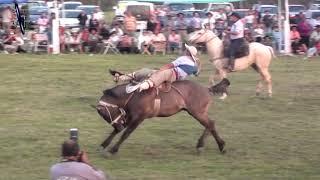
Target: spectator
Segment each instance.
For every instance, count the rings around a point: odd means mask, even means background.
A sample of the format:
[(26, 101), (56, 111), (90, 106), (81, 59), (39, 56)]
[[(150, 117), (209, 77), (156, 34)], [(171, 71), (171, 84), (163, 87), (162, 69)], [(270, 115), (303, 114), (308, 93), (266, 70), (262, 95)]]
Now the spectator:
[(255, 42), (262, 42), (263, 37), (265, 36), (264, 29), (262, 28), (262, 24), (258, 24), (258, 26), (257, 24), (253, 31), (253, 36), (255, 40)]
[(320, 16), (318, 16), (314, 19), (311, 19), (310, 21), (310, 25), (313, 27), (317, 27), (315, 26), (320, 25)]
[(168, 32), (170, 30), (175, 29), (175, 22), (172, 16), (173, 15), (168, 14), (167, 17), (167, 19), (165, 23), (165, 27), (167, 28), (164, 30)]
[(74, 29), (71, 30), (71, 35), (67, 38), (66, 39), (65, 44), (66, 44), (69, 51), (72, 52), (75, 50), (73, 49), (78, 49), (80, 54), (81, 53), (83, 52), (81, 44), (81, 33), (78, 33), (78, 30)]
[(8, 32), (9, 29), (11, 29), (12, 24), (13, 26), (14, 16), (12, 12), (12, 8), (11, 10), (10, 6), (8, 6), (3, 10), (2, 15), (2, 26), (5, 31)]
[(60, 45), (60, 52), (63, 53), (65, 52), (65, 48), (66, 44), (65, 43), (66, 39), (65, 32), (65, 28), (61, 26), (60, 25), (59, 30)]
[(112, 30), (111, 28), (111, 32), (115, 31), (114, 32), (119, 36), (122, 36), (124, 34), (122, 29), (120, 28), (120, 24), (118, 23), (116, 23), (113, 28)]
[(161, 51), (166, 49), (166, 38), (163, 33), (159, 32), (160, 31), (155, 31), (153, 35), (151, 36), (152, 40), (152, 45), (154, 49), (154, 51), (159, 51), (157, 50)]
[(292, 52), (295, 54), (304, 54), (302, 53), (306, 52), (307, 48), (305, 44), (301, 43), (301, 38), (300, 34), (297, 30), (297, 26), (295, 25), (291, 27), (290, 37), (291, 41)]
[(305, 17), (303, 16), (302, 15), (302, 20), (297, 24), (297, 28), (300, 34), (301, 38), (301, 43), (306, 45), (308, 48), (309, 44), (310, 33), (311, 34), (313, 28), (312, 27), (307, 21)]
[(188, 25), (186, 20), (184, 18), (184, 14), (182, 13), (178, 13), (177, 16), (177, 18), (175, 22), (175, 30), (177, 30), (182, 39), (183, 43), (186, 39), (187, 35), (187, 25)]
[(99, 24), (98, 20), (94, 19), (93, 20), (93, 16), (89, 21), (89, 30), (92, 31), (90, 30), (95, 29), (97, 31), (99, 28)]
[(105, 175), (102, 171), (97, 169), (90, 164), (89, 161), (87, 153), (83, 151), (81, 151), (79, 146), (75, 141), (71, 140), (66, 140), (62, 145), (62, 149), (61, 147), (62, 153), (61, 152), (62, 158), (61, 162), (58, 163), (54, 165), (50, 168), (50, 179), (53, 180), (69, 179), (86, 180), (106, 180), (106, 176)]
[(192, 32), (196, 30), (200, 30), (202, 27), (201, 28), (202, 24), (201, 20), (200, 15), (198, 12), (194, 12), (193, 15), (193, 17), (190, 22), (189, 26), (191, 31), (189, 32)]
[(207, 18), (203, 21), (203, 25), (206, 25), (207, 28), (213, 31), (214, 31), (215, 27), (215, 24), (216, 20), (213, 16), (212, 12), (207, 12), (206, 14)]
[(320, 50), (320, 41), (316, 41), (314, 44), (314, 46), (308, 49), (306, 58), (303, 59), (306, 59), (310, 58), (316, 55), (319, 56)]
[(179, 49), (181, 46), (180, 47), (181, 42), (181, 38), (179, 34), (177, 34), (175, 30), (171, 30), (171, 31), (168, 37), (168, 46), (172, 53), (173, 53), (175, 49)]
[(100, 9), (98, 8), (96, 8), (93, 13), (92, 15), (92, 19), (93, 19), (99, 22), (104, 19), (103, 18), (103, 17), (101, 13), (100, 14)]
[(225, 21), (224, 21), (221, 19), (217, 19), (215, 26), (216, 33), (220, 39), (223, 39), (225, 34), (224, 31), (226, 30)]
[(79, 24), (81, 28), (84, 28), (86, 25), (86, 23), (88, 19), (87, 15), (83, 10), (78, 16)]
[(130, 53), (132, 52), (133, 44), (133, 37), (129, 36), (128, 34), (124, 33), (124, 34), (120, 39), (118, 46), (118, 48), (121, 53), (126, 52), (126, 53)]
[(228, 15), (228, 16), (232, 14), (229, 13), (232, 13), (230, 7), (228, 6), (227, 5), (225, 11), (223, 8), (219, 8), (218, 12), (214, 18), (217, 19), (223, 19), (221, 20), (226, 21), (227, 19), (227, 13)]
[(274, 26), (272, 31), (273, 43), (273, 48), (277, 50), (278, 51), (282, 50), (280, 48), (281, 41), (280, 43), (282, 34), (279, 30), (279, 27), (278, 26)]
[(133, 36), (134, 36), (134, 34), (136, 31), (137, 22), (135, 17), (133, 16), (132, 15), (130, 11), (126, 11), (128, 12), (125, 12), (124, 23), (125, 31), (128, 35)]
[(81, 35), (81, 45), (84, 52), (87, 52), (86, 47), (90, 46), (89, 45), (89, 39), (90, 33), (88, 28), (86, 27), (82, 30)]
[(311, 33), (310, 38), (310, 46), (313, 47), (315, 43), (315, 42), (319, 42), (320, 40), (320, 25), (317, 25), (315, 30)]
[(37, 25), (39, 26), (39, 33), (43, 33), (47, 31), (49, 20), (47, 17), (48, 16), (44, 13), (42, 13), (40, 17), (37, 21)]
[(142, 54), (146, 54), (151, 55), (151, 53), (153, 50), (152, 43), (152, 39), (153, 33), (150, 31), (143, 31), (143, 35), (141, 40), (142, 44)]
[(268, 11), (265, 11), (265, 15), (263, 17), (263, 21), (265, 28), (265, 33), (269, 33), (267, 34), (271, 33), (271, 31), (273, 23), (273, 18), (270, 14), (270, 11), (266, 10)]
[(106, 23), (107, 22), (102, 22), (100, 28), (100, 33), (99, 34), (102, 38), (103, 39), (105, 40), (109, 38), (111, 30), (110, 32), (110, 29)]
[(161, 30), (161, 26), (160, 22), (155, 15), (152, 15), (151, 18), (150, 17), (147, 23), (147, 31), (153, 31), (151, 32), (159, 31)]
[(17, 53), (18, 45), (17, 41), (16, 40), (16, 36), (13, 30), (9, 30), (9, 32), (5, 36), (3, 41), (3, 45), (4, 51), (6, 54), (12, 54)]
[(254, 12), (253, 11), (250, 11), (246, 13), (248, 14), (244, 17), (246, 24), (246, 28), (251, 29), (253, 28), (253, 26), (255, 19)]
[(100, 39), (99, 34), (98, 36), (97, 30), (93, 28), (93, 29), (90, 30), (90, 32), (88, 40), (89, 52), (92, 53), (97, 53), (98, 51), (98, 43)]

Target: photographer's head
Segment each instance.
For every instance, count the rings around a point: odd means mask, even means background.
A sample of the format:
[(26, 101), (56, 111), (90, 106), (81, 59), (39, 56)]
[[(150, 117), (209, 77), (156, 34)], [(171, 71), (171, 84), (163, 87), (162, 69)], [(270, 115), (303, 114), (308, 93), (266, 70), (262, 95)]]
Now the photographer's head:
[(78, 157), (80, 150), (80, 148), (77, 142), (73, 140), (66, 140), (62, 145), (62, 157), (67, 158), (68, 158), (68, 159), (73, 157), (76, 158)]

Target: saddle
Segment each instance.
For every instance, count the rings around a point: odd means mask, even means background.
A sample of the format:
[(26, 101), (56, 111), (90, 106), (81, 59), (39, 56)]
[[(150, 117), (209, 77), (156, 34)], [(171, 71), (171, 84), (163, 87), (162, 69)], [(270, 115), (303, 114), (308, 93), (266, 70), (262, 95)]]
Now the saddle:
[[(139, 88), (141, 82), (133, 80), (126, 86), (126, 93), (128, 93), (128, 94), (132, 92), (133, 92)], [(172, 89), (171, 88), (172, 83), (171, 82), (167, 82), (167, 81), (163, 83), (158, 87), (156, 88), (159, 93), (159, 91), (162, 92), (166, 93), (168, 92)]]
[[(238, 48), (236, 53), (235, 56), (236, 59), (239, 58), (249, 55), (249, 43), (247, 41), (243, 41), (245, 42)], [(223, 53), (224, 57), (228, 57), (228, 56), (230, 49), (230, 40), (224, 40), (223, 43), (224, 50)]]

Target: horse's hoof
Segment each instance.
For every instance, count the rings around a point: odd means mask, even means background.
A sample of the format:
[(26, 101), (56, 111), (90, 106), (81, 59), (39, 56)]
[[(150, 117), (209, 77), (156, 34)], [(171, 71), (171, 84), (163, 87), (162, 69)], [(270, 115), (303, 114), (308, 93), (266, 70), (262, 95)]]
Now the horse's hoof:
[(117, 153), (118, 151), (118, 149), (115, 149), (113, 148), (109, 150), (109, 154), (110, 153), (113, 155)]
[(197, 154), (199, 155), (204, 151), (204, 147), (201, 147), (197, 148)]
[(103, 153), (105, 149), (104, 147), (100, 146), (95, 150), (98, 152)]
[(113, 154), (108, 151), (104, 151), (104, 153), (103, 151), (101, 155), (105, 158), (109, 158), (113, 156)]

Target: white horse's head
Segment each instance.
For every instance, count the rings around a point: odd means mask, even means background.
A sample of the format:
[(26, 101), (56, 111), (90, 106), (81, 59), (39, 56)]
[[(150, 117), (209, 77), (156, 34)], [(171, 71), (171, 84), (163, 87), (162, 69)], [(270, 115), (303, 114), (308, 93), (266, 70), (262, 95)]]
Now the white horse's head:
[(189, 34), (188, 41), (189, 42), (193, 44), (200, 43), (205, 43), (217, 37), (216, 34), (215, 34), (210, 30), (206, 29), (203, 29), (195, 31), (193, 33)]

